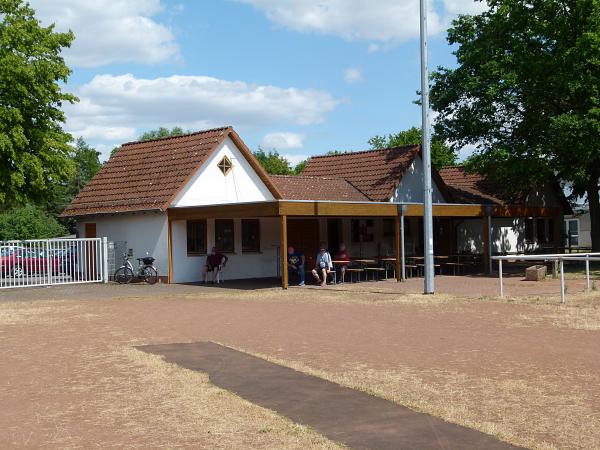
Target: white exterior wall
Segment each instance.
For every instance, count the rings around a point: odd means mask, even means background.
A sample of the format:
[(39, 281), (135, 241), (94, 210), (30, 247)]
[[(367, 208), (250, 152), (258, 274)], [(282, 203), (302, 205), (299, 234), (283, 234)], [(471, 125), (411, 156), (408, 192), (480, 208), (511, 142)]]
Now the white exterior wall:
[[(227, 138), (221, 145), (205, 162), (194, 176), (177, 196), (171, 206), (175, 207), (196, 206), (229, 203), (251, 202), (273, 200), (274, 198), (266, 186), (230, 138)], [(225, 177), (217, 165), (224, 156), (228, 156), (234, 165), (232, 169)]]
[[(579, 223), (579, 243), (578, 247), (590, 247), (590, 249), (592, 245), (591, 236), (591, 219), (589, 211), (583, 211), (572, 215), (568, 215), (564, 216), (564, 220), (578, 219)], [(561, 231), (564, 236), (566, 233), (566, 228), (563, 224), (564, 229)], [(566, 238), (562, 240), (566, 243)]]
[[(423, 164), (420, 156), (414, 157), (414, 160), (410, 167), (408, 168), (390, 200), (391, 202), (418, 203), (424, 203), (423, 180), (423, 172), (424, 174)], [(432, 196), (434, 203), (442, 203), (446, 202), (437, 185), (432, 178), (433, 195)]]
[[(235, 246), (233, 254), (226, 254), (229, 260), (223, 274), (225, 279), (242, 279), (276, 277), (280, 275), (280, 221), (275, 218), (260, 218), (260, 253), (242, 253), (241, 219), (234, 219), (234, 232)], [(202, 280), (202, 271), (206, 261), (206, 256), (187, 256), (187, 226), (185, 220), (172, 221), (173, 269), (173, 275), (175, 283), (190, 282), (196, 282)], [(213, 247), (215, 242), (214, 229), (214, 219), (207, 219), (207, 249)]]
[[(492, 253), (519, 253), (536, 250), (540, 247), (537, 243), (525, 242), (525, 219), (521, 218), (492, 218)], [(483, 253), (483, 219), (466, 219), (457, 226), (457, 251), (462, 252)], [(534, 220), (534, 237), (536, 234), (537, 220)]]
[[(133, 249), (132, 265), (136, 268), (138, 263), (135, 258), (144, 257), (147, 253), (156, 259), (155, 265), (160, 276), (168, 276), (168, 228), (166, 215), (158, 212), (141, 212), (91, 217), (82, 219), (77, 223), (78, 236), (85, 237), (85, 223), (96, 223), (96, 231), (97, 237), (107, 237), (109, 241), (127, 241), (127, 249)], [(121, 255), (117, 255), (117, 263), (120, 263)]]

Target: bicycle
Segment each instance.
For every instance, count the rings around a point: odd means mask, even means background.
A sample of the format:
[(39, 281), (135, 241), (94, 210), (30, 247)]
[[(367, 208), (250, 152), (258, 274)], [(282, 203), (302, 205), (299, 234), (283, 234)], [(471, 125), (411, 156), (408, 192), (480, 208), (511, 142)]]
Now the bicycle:
[(135, 278), (142, 278), (147, 284), (154, 285), (158, 280), (158, 274), (157, 270), (153, 265), (155, 259), (149, 256), (142, 258), (137, 258), (138, 264), (139, 264), (137, 274), (135, 273), (128, 254), (124, 252), (123, 257), (123, 265), (116, 270), (114, 276), (114, 280), (121, 284), (128, 284)]

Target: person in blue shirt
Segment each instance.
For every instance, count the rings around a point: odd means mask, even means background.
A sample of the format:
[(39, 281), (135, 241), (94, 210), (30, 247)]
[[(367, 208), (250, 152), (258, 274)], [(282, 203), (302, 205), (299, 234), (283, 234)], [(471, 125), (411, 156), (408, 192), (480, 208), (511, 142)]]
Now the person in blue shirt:
[(299, 286), (305, 286), (305, 256), (299, 251), (294, 249), (291, 245), (287, 250), (288, 258), (288, 269), (290, 274), (297, 274), (299, 278)]

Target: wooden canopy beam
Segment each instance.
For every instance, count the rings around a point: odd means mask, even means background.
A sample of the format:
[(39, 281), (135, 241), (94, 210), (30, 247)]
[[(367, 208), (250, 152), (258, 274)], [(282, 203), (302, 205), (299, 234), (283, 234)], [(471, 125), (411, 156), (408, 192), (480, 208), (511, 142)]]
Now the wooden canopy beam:
[[(382, 202), (355, 202), (301, 201), (277, 200), (273, 201), (214, 205), (194, 207), (169, 208), (168, 213), (173, 220), (216, 218), (271, 217), (280, 217), (284, 215), (291, 217), (384, 217), (395, 218), (398, 213), (398, 204)], [(461, 204), (433, 204), (433, 213), (434, 217), (481, 218), (487, 215), (487, 208), (492, 208), (491, 216), (499, 218), (554, 217), (559, 214), (559, 208), (553, 207), (513, 206), (492, 206)], [(406, 204), (404, 217), (423, 217), (423, 204)]]

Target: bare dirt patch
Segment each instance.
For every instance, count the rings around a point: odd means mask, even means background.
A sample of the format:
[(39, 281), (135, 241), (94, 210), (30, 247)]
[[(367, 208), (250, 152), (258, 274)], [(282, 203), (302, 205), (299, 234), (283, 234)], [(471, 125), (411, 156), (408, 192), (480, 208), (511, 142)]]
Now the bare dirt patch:
[(597, 297), (591, 294), (563, 307), (544, 297), (513, 299), (510, 303), (487, 299), (427, 296), (309, 289), (242, 291), (184, 288), (155, 290), (136, 287), (130, 291), (82, 287), (68, 295), (48, 289), (40, 292), (46, 300), (0, 303), (0, 399), (0, 447), (79, 448), (128, 446), (134, 448), (332, 448), (333, 444), (315, 433), (213, 387), (202, 374), (195, 374), (132, 350), (134, 345), (211, 340), (302, 370), (501, 437), (509, 442), (539, 448), (600, 448), (600, 360)]

